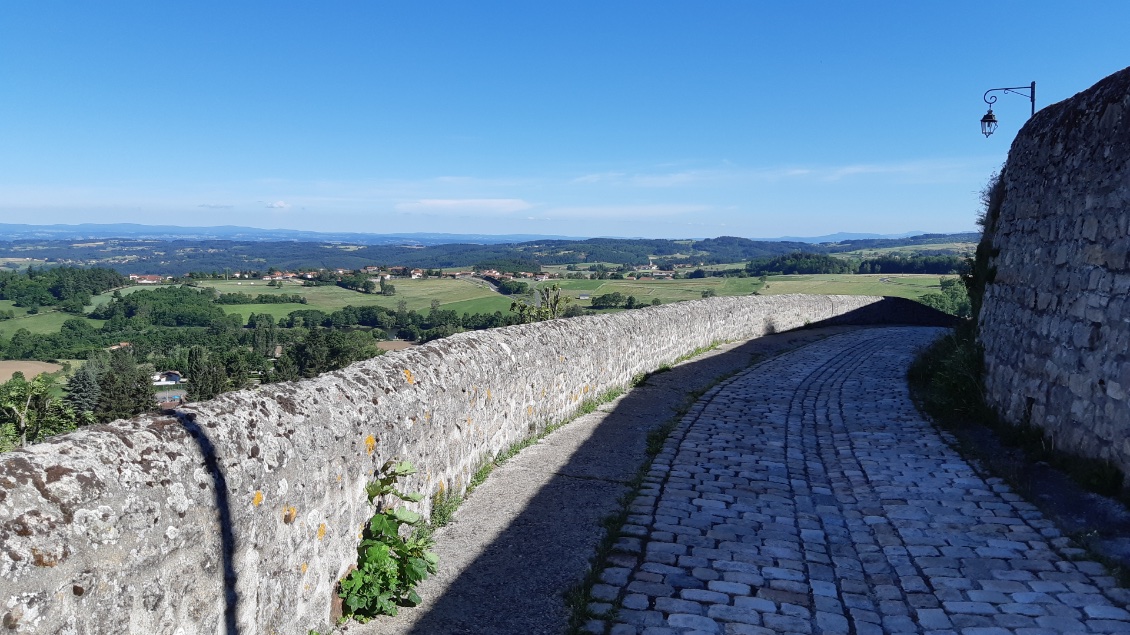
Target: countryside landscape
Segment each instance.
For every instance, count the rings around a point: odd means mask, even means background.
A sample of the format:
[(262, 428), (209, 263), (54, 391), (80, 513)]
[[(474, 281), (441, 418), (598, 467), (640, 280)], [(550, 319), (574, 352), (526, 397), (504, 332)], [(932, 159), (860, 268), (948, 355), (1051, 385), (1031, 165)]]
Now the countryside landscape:
[(0, 29), (0, 632), (24, 635), (1111, 635), (1130, 631), (1130, 67), (1122, 69), (1130, 4), (862, 2), (577, 2), (85, 3), (6, 3)]
[[(40, 394), (39, 429), (22, 422), (13, 412), (6, 412), (3, 437), (6, 447), (25, 444), (88, 423), (213, 397), (226, 391), (316, 375), (389, 350), (434, 340), (459, 332), (546, 319), (621, 311), (712, 297), (803, 293), (894, 296), (918, 300), (954, 315), (969, 315), (969, 305), (959, 275), (968, 270), (973, 234), (807, 243), (722, 238), (694, 241), (631, 240), (547, 241), (490, 245), (458, 244), (371, 246), (335, 243), (197, 242), (108, 239), (78, 242), (24, 240), (0, 244), (0, 356), (0, 392), (15, 400), (22, 394)], [(125, 388), (108, 386), (125, 372), (136, 384), (125, 408), (113, 404)], [(559, 306), (537, 318), (517, 309), (540, 306), (552, 289)], [(335, 256), (357, 268), (333, 265)], [(147, 401), (142, 376), (150, 377)], [(121, 367), (107, 372), (116, 356)], [(277, 266), (271, 258), (286, 254)]]

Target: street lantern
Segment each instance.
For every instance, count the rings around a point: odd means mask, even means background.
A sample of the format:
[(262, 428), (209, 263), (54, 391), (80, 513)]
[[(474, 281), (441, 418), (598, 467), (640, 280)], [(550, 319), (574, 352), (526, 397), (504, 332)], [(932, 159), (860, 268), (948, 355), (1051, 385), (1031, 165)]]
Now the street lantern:
[(983, 116), (981, 120), (981, 126), (982, 132), (987, 138), (996, 130), (998, 123), (996, 117), (990, 107), (986, 115)]
[[(1029, 86), (1019, 87), (996, 88), (986, 91), (983, 97), (984, 101), (989, 105), (989, 110), (981, 119), (982, 132), (987, 138), (994, 132), (997, 127), (998, 122), (992, 108), (993, 104), (997, 101), (997, 96), (989, 94), (998, 91), (1021, 95), (1029, 98), (1031, 106), (1031, 112), (1030, 116), (1034, 116), (1035, 110), (1035, 104), (1036, 84), (1033, 80)], [(1027, 93), (1020, 91), (1028, 91)]]

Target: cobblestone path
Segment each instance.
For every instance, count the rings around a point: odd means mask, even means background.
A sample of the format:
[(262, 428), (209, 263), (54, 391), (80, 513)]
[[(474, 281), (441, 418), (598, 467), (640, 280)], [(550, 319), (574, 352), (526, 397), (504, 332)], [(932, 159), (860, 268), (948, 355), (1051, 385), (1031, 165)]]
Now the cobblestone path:
[(830, 338), (760, 364), (710, 391), (684, 418), (653, 465), (641, 495), (633, 503), (623, 539), (593, 592), (600, 613), (617, 607), (612, 619), (589, 622), (589, 631), (616, 635), (723, 634), (843, 634), (920, 633), (966, 635), (1130, 633), (1129, 596), (1099, 564), (1088, 560), (1041, 514), (997, 479), (983, 479), (919, 416), (908, 396), (904, 373), (915, 351), (940, 334), (935, 328), (887, 328), (856, 331)]

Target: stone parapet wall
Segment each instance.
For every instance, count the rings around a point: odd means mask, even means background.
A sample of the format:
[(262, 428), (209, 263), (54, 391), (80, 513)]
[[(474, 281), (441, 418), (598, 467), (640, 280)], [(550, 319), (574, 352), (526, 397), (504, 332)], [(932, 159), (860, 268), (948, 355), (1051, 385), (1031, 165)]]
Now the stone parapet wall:
[(0, 457), (0, 623), (18, 633), (222, 633), (302, 633), (328, 622), (335, 584), (355, 559), (360, 529), (373, 512), (363, 491), (375, 469), (391, 458), (412, 460), (420, 470), (404, 487), (428, 495), (463, 490), (476, 469), (506, 448), (550, 423), (568, 418), (584, 401), (713, 342), (751, 338), (846, 314), (880, 301), (876, 297), (783, 295), (721, 298), (461, 334), (369, 360), (314, 379), (232, 393), (184, 409), (178, 416), (147, 416), (82, 430)]
[(1002, 174), (1005, 191), (999, 216), (988, 228), (996, 254), (990, 262), (996, 277), (987, 287), (980, 319), (980, 336), (985, 349), (987, 399), (1012, 423), (1029, 422), (1046, 430), (1059, 449), (1111, 461), (1130, 474), (1130, 322), (1130, 106), (1130, 68), (1114, 74), (1072, 98), (1041, 110), (1017, 135)]

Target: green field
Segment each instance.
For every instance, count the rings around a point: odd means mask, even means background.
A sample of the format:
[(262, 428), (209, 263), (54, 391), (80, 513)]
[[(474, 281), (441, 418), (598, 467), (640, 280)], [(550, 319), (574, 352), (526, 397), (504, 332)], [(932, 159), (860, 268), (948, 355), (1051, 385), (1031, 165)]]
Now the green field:
[[(28, 315), (25, 309), (18, 307), (14, 307), (11, 301), (0, 300), (0, 310), (14, 310), (16, 315), (14, 319), (0, 321), (0, 337), (9, 338), (19, 329), (23, 328), (34, 334), (58, 333), (64, 321), (78, 317), (72, 314), (48, 309), (41, 310), (38, 314)], [(104, 321), (85, 318), (96, 328), (100, 328)]]
[(576, 263), (577, 270), (573, 271), (568, 269), (569, 265), (542, 265), (542, 270), (546, 273), (564, 276), (573, 273), (588, 273), (590, 267), (598, 265), (604, 265), (610, 272), (619, 269), (623, 263), (616, 263), (595, 261), (589, 262)]
[[(710, 289), (718, 296), (748, 295), (756, 291), (764, 295), (793, 293), (861, 295), (880, 295), (913, 298), (940, 290), (939, 275), (883, 274), (823, 274), (811, 275), (771, 276), (763, 287), (758, 278), (709, 278), (670, 280), (552, 280), (536, 283), (535, 287), (557, 284), (580, 306), (589, 307), (592, 297), (618, 292), (625, 296), (633, 295), (640, 304), (648, 304), (657, 298), (664, 304), (702, 298), (703, 291)], [(239, 314), (244, 321), (252, 314), (270, 313), (278, 320), (299, 309), (314, 309), (330, 313), (348, 305), (361, 306), (376, 305), (394, 309), (402, 299), (408, 308), (421, 312), (429, 311), (433, 300), (438, 300), (441, 307), (459, 313), (508, 313), (512, 301), (530, 297), (501, 295), (484, 283), (464, 280), (424, 280), (395, 280), (396, 294), (392, 296), (360, 293), (335, 286), (304, 287), (293, 283), (285, 284), (281, 289), (267, 286), (261, 282), (211, 281), (206, 285), (222, 292), (241, 292), (251, 294), (300, 294), (307, 298), (308, 304), (268, 304), (220, 305), (227, 314)], [(0, 321), (0, 337), (9, 338), (22, 327), (37, 334), (58, 332), (63, 323), (74, 315), (48, 309), (34, 316), (9, 301), (0, 300), (0, 310), (15, 310), (16, 319)], [(130, 294), (150, 287), (135, 286), (121, 292)], [(96, 305), (109, 301), (109, 294), (95, 297)], [(88, 320), (97, 328), (102, 326), (102, 320)], [(590, 299), (580, 300), (579, 295), (588, 295)]]
[[(95, 308), (110, 302), (113, 296), (113, 291), (104, 293), (93, 296), (90, 304), (85, 307), (86, 312), (89, 312)], [(119, 294), (124, 296), (139, 291), (155, 288), (155, 285), (135, 285), (118, 289)]]
[(0, 268), (21, 271), (31, 266), (41, 267), (47, 264), (48, 261), (36, 259), (24, 258), (2, 257), (0, 260)]
[(943, 276), (923, 274), (819, 274), (815, 275), (768, 276), (766, 287), (760, 290), (761, 295), (784, 294), (827, 294), (892, 296), (908, 298), (917, 298), (927, 293), (940, 292), (940, 280)]
[(618, 292), (625, 296), (633, 295), (641, 303), (649, 303), (657, 297), (663, 304), (688, 300), (701, 299), (703, 291), (713, 289), (717, 296), (736, 295), (747, 295), (758, 289), (762, 283), (756, 278), (701, 278), (697, 279), (639, 281), (633, 280), (552, 280), (540, 283), (538, 287), (558, 283), (565, 294), (571, 296), (581, 306), (588, 306), (591, 302), (587, 300), (579, 300), (579, 295), (586, 294), (592, 297)]
[(280, 319), (295, 310), (314, 309), (329, 313), (350, 305), (357, 307), (374, 305), (394, 309), (402, 299), (408, 309), (423, 312), (430, 310), (432, 300), (438, 300), (442, 308), (465, 312), (490, 312), (509, 309), (510, 300), (496, 292), (484, 283), (463, 280), (437, 279), (417, 280), (397, 279), (392, 281), (397, 293), (393, 296), (361, 293), (332, 285), (309, 287), (287, 282), (282, 288), (267, 287), (263, 282), (209, 281), (201, 286), (213, 287), (222, 293), (245, 293), (251, 295), (299, 294), (307, 298), (307, 304), (264, 304), (220, 305), (227, 314), (241, 314), (245, 320), (251, 313), (266, 313)]
[(923, 252), (939, 252), (962, 256), (971, 255), (976, 251), (976, 243), (966, 242), (953, 242), (949, 243), (928, 244), (882, 248), (869, 248), (852, 251), (833, 253), (829, 255), (841, 258), (856, 260), (894, 255), (903, 255), (910, 256), (919, 255)]

